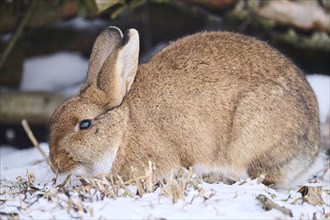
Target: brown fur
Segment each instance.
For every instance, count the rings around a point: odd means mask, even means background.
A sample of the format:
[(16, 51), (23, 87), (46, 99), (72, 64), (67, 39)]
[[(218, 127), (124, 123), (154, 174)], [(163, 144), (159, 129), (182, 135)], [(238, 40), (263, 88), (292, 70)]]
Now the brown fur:
[[(300, 70), (278, 52), (266, 44), (253, 38), (226, 32), (216, 32), (200, 33), (183, 38), (173, 43), (156, 55), (146, 64), (138, 66), (134, 80), (134, 69), (130, 74), (134, 81), (125, 81), (133, 86), (124, 87), (118, 84), (118, 54), (125, 50), (125, 45), (115, 30), (110, 28), (109, 36), (116, 35), (115, 39), (111, 38), (115, 47), (107, 41), (102, 43), (102, 35), (95, 44), (91, 58), (91, 64), (95, 63), (96, 49), (108, 43), (113, 48), (102, 67), (90, 67), (88, 80), (78, 96), (72, 98), (62, 104), (54, 114), (51, 127), (50, 144), (50, 155), (53, 169), (68, 172), (81, 165), (89, 173), (94, 176), (93, 168), (95, 161), (100, 160), (106, 152), (116, 152), (115, 146), (119, 146), (111, 169), (111, 173), (117, 173), (125, 179), (132, 178), (131, 166), (137, 168), (141, 175), (148, 160), (155, 162), (159, 179), (168, 175), (173, 168), (201, 166), (204, 172), (225, 172), (230, 179), (237, 180), (245, 171), (253, 178), (265, 173), (265, 182), (281, 185), (289, 184), (298, 177), (312, 164), (319, 150), (319, 114), (315, 96)], [(86, 130), (78, 131), (74, 129), (82, 119), (93, 119), (93, 126)], [(101, 69), (100, 74), (95, 74), (95, 69)], [(130, 43), (133, 32), (127, 36)], [(90, 76), (94, 73), (95, 81)]]

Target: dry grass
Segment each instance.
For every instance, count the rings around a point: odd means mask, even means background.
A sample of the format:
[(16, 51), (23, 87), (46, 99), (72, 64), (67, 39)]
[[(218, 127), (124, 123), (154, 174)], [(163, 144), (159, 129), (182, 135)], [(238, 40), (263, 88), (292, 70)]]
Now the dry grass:
[(28, 212), (33, 205), (41, 200), (47, 201), (50, 205), (67, 211), (73, 219), (74, 218), (87, 214), (92, 217), (94, 216), (94, 211), (90, 203), (104, 200), (109, 198), (126, 197), (134, 198), (149, 193), (154, 192), (159, 184), (161, 188), (161, 195), (171, 198), (174, 204), (180, 199), (185, 201), (185, 193), (188, 186), (192, 186), (197, 187), (198, 183), (197, 178), (194, 179), (192, 169), (188, 171), (184, 169), (180, 170), (176, 176), (172, 175), (167, 182), (160, 183), (155, 181), (154, 176), (155, 166), (149, 161), (146, 167), (144, 176), (136, 177), (130, 180), (124, 182), (120, 176), (116, 175), (101, 176), (92, 178), (87, 178), (68, 175), (63, 182), (57, 184), (58, 180), (55, 178), (48, 184), (41, 186), (35, 183), (35, 175), (31, 172), (27, 170), (25, 177), (18, 176), (16, 183), (8, 182), (9, 183), (0, 182), (2, 189), (0, 193), (1, 197), (1, 205), (5, 205), (18, 198), (19, 202), (16, 211), (10, 212), (1, 212), (0, 216), (10, 219), (18, 218), (21, 212)]
[[(7, 182), (1, 181), (0, 202), (1, 206), (12, 206), (11, 201), (16, 200), (16, 209), (10, 209), (13, 211), (1, 211), (0, 216), (6, 219), (18, 219), (22, 213), (27, 213), (39, 207), (33, 205), (41, 202), (47, 202), (48, 206), (63, 210), (67, 212), (71, 218), (81, 218), (85, 216), (93, 217), (97, 211), (93, 207), (92, 203), (108, 199), (122, 197), (138, 198), (146, 193), (150, 193), (154, 192), (158, 185), (160, 188), (160, 192), (159, 196), (164, 196), (170, 198), (174, 204), (180, 200), (187, 204), (192, 204), (195, 198), (202, 198), (206, 202), (218, 193), (214, 191), (206, 191), (200, 187), (201, 180), (194, 174), (192, 168), (188, 169), (182, 168), (176, 172), (173, 171), (171, 176), (162, 182), (156, 182), (154, 175), (156, 171), (153, 163), (149, 161), (145, 168), (145, 175), (137, 177), (127, 181), (123, 181), (121, 177), (117, 175), (107, 175), (91, 178), (87, 178), (68, 175), (63, 182), (57, 183), (59, 181), (54, 178), (52, 182), (44, 185), (38, 185), (35, 180), (35, 175), (27, 169), (25, 177), (18, 176), (16, 182)], [(276, 208), (289, 216), (293, 216), (290, 210), (279, 206), (271, 199), (266, 198), (261, 194), (256, 198), (268, 209)], [(190, 201), (186, 201), (188, 195), (190, 190), (195, 190), (196, 192)], [(302, 193), (302, 199), (307, 202), (307, 193)], [(311, 186), (308, 190), (309, 199), (312, 196)], [(329, 212), (325, 212), (323, 216), (329, 216)], [(319, 196), (321, 191), (319, 189), (316, 194)]]
[(21, 121), (22, 127), (23, 125), (24, 130), (29, 138), (30, 140), (33, 144), (38, 150), (48, 163), (48, 156), (46, 154), (41, 148), (39, 143), (35, 137), (26, 119), (24, 119)]
[(184, 168), (182, 168), (176, 173), (178, 174), (174, 175), (174, 171), (172, 170), (171, 174), (167, 181), (161, 182), (161, 187), (162, 189), (161, 194), (170, 198), (171, 198), (173, 203), (175, 203), (179, 200), (185, 201), (186, 196), (188, 188), (189, 187), (193, 187), (194, 189), (198, 189), (198, 184), (202, 182), (201, 181), (197, 176), (193, 174), (193, 169), (191, 168), (188, 170)]

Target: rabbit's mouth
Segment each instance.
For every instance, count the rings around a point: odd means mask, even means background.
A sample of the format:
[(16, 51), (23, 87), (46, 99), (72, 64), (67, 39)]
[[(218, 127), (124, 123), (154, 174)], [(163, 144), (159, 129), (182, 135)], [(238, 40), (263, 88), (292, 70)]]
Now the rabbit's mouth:
[(102, 155), (98, 155), (99, 159), (90, 160), (85, 162), (79, 161), (73, 158), (69, 153), (64, 150), (59, 151), (57, 157), (51, 157), (49, 165), (52, 171), (56, 174), (61, 174), (65, 173), (72, 174), (79, 176), (90, 177), (102, 175), (106, 175), (110, 173), (112, 166), (115, 160), (118, 149), (118, 146), (112, 147), (112, 149)]
[(57, 164), (58, 165), (55, 165), (51, 162), (49, 163), (50, 167), (53, 172), (54, 173), (56, 174), (71, 173), (72, 167), (75, 167), (77, 164), (77, 162), (71, 160), (67, 160), (66, 162), (61, 163), (61, 165)]
[(81, 163), (80, 162), (74, 159), (69, 153), (62, 149), (57, 152), (57, 156), (56, 157), (51, 154), (50, 157), (49, 164), (51, 169), (55, 174), (70, 173), (71, 173), (71, 170)]

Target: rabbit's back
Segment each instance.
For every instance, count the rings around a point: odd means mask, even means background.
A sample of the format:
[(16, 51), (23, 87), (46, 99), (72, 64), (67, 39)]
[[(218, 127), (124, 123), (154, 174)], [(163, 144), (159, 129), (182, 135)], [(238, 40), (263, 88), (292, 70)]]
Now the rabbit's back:
[(206, 32), (189, 36), (179, 40), (171, 44), (160, 52), (149, 62), (148, 66), (154, 71), (150, 74), (146, 73), (141, 77), (147, 77), (145, 81), (161, 81), (167, 83), (180, 83), (187, 80), (190, 82), (185, 83), (188, 87), (192, 87), (190, 83), (207, 84), (213, 84), (230, 82), (231, 86), (238, 84), (242, 87), (242, 83), (248, 85), (254, 85), (258, 83), (268, 82), (272, 81), (281, 85), (285, 85), (290, 82), (296, 83), (298, 85), (304, 81), (304, 77), (296, 67), (282, 55), (265, 43), (250, 37), (227, 32)]
[[(266, 44), (253, 38), (225, 32), (212, 32), (210, 33), (201, 33), (186, 37), (171, 44), (156, 55), (149, 63), (140, 66), (130, 93), (127, 98), (131, 105), (131, 118), (138, 126), (133, 127), (140, 129), (139, 135), (143, 136), (148, 131), (145, 137), (146, 143), (157, 151), (163, 148), (174, 158), (181, 161), (181, 165), (187, 166), (195, 166), (201, 164), (209, 171), (216, 170), (221, 167), (233, 176), (239, 176), (244, 169), (252, 176), (257, 176), (265, 172), (273, 173), (267, 169), (286, 165), (285, 174), (279, 172), (269, 175), (269, 182), (275, 181), (280, 176), (287, 176), (288, 169), (299, 173), (313, 161), (318, 151), (318, 109), (314, 94), (300, 70), (278, 52)], [(297, 161), (291, 162), (294, 156), (300, 161), (305, 160), (304, 164), (301, 169), (296, 169)]]
[[(140, 66), (131, 92), (128, 96), (128, 100), (132, 100), (135, 106), (140, 105), (136, 111), (140, 113), (139, 107), (152, 113), (147, 116), (159, 118), (158, 111), (170, 118), (177, 114), (195, 114), (207, 117), (204, 121), (213, 120), (220, 120), (212, 125), (230, 126), (235, 115), (236, 107), (243, 107), (246, 113), (251, 106), (265, 107), (267, 100), (274, 100), (293, 115), (298, 111), (299, 117), (304, 117), (313, 124), (318, 123), (318, 109), (315, 96), (304, 76), (298, 68), (277, 51), (266, 44), (253, 38), (227, 32), (204, 32), (183, 38), (171, 44), (156, 55), (146, 64)], [(241, 106), (240, 102), (250, 95), (252, 100), (245, 106)], [(287, 120), (296, 120), (297, 118), (290, 116)], [(275, 101), (271, 107), (277, 108)], [(196, 120), (203, 121), (199, 116)], [(224, 135), (229, 135), (227, 131)], [(272, 114), (271, 109), (268, 113)], [(305, 112), (302, 116), (301, 111)]]

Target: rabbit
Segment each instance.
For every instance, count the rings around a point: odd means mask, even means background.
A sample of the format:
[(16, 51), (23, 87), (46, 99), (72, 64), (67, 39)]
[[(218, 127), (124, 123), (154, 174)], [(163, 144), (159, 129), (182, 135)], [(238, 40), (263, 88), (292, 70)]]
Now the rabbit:
[(110, 26), (101, 32), (94, 44), (91, 54), (87, 78), (78, 94), (64, 101), (55, 111), (51, 119), (49, 143), (51, 169), (57, 173), (69, 173), (82, 176), (94, 176), (111, 173), (120, 175), (125, 181), (136, 175), (143, 175), (148, 161), (152, 161), (155, 165), (156, 179), (166, 178), (174, 170), (184, 167), (193, 167), (198, 175), (213, 173), (220, 174), (234, 181), (247, 177), (256, 178), (264, 174), (264, 184), (283, 187), (293, 184), (294, 180), (304, 173), (317, 157), (320, 143), (319, 112), (316, 97), (301, 71), (280, 53), (265, 43), (254, 38), (230, 32), (203, 32), (184, 37), (164, 48), (145, 64), (138, 64), (139, 50), (139, 35), (136, 29), (129, 29), (124, 35), (118, 27)]

